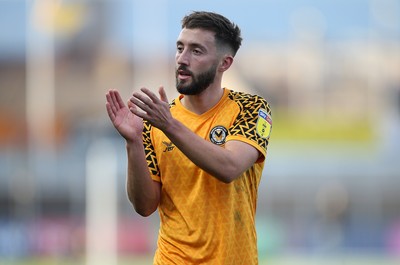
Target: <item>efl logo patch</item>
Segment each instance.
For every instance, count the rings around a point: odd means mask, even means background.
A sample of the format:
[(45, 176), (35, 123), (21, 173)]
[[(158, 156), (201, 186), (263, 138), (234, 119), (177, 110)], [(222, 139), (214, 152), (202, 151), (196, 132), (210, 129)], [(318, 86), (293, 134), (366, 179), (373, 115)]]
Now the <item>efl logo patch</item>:
[(268, 139), (270, 136), (271, 131), (272, 127), (272, 120), (270, 116), (268, 114), (266, 110), (262, 109), (260, 109), (258, 115), (257, 123), (256, 128), (257, 133), (260, 137), (264, 139)]
[(213, 128), (210, 133), (210, 138), (211, 142), (215, 144), (220, 145), (224, 144), (227, 136), (228, 131), (227, 130), (225, 127), (218, 125)]

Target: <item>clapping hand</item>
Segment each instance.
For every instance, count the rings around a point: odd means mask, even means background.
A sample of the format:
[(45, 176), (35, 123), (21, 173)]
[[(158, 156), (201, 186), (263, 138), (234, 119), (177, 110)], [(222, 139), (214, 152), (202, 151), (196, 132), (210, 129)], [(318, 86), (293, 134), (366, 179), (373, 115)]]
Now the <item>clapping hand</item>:
[(132, 96), (129, 101), (133, 106), (130, 107), (130, 111), (135, 115), (148, 121), (152, 125), (162, 130), (168, 127), (168, 125), (172, 118), (170, 111), (170, 107), (168, 101), (164, 88), (161, 86), (159, 90), (160, 99), (152, 92), (146, 88), (142, 88), (140, 92), (134, 92)]
[(136, 108), (132, 102), (128, 101), (128, 106), (125, 105), (118, 91), (116, 90), (109, 90), (106, 96), (106, 107), (108, 115), (114, 126), (121, 135), (128, 141), (133, 141), (138, 139), (142, 140), (143, 122), (141, 118), (131, 112)]

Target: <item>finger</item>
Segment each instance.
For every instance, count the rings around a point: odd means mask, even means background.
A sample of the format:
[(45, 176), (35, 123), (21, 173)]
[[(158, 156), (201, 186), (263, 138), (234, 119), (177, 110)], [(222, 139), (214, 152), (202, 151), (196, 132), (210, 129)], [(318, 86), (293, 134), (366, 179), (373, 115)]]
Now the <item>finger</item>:
[(141, 91), (145, 94), (155, 103), (156, 103), (160, 100), (158, 98), (153, 92), (146, 88), (141, 88)]
[(132, 94), (131, 102), (132, 102), (138, 107), (144, 110), (145, 111), (147, 111), (153, 108), (154, 104), (154, 103), (148, 95), (144, 93), (136, 92)]
[(111, 94), (111, 90), (109, 90), (106, 94), (106, 102), (112, 104)]
[(110, 103), (111, 99), (110, 95), (110, 91), (108, 92), (107, 92), (105, 96), (106, 96), (106, 103)]
[(129, 100), (128, 99), (127, 105), (130, 111), (132, 112), (132, 109), (136, 109), (136, 105), (134, 104)]
[(146, 121), (149, 117), (146, 112), (145, 112), (141, 110), (135, 106), (131, 108), (130, 107), (130, 111), (135, 115), (143, 119), (146, 119)]
[(117, 111), (114, 100), (113, 99), (112, 93), (110, 90), (109, 93), (106, 94), (106, 101), (107, 99), (106, 105), (106, 107), (108, 103), (108, 108), (114, 113), (114, 117)]
[(114, 111), (113, 111), (110, 103), (108, 102), (107, 101), (106, 106), (107, 111), (109, 118), (112, 120), (110, 121), (114, 121), (116, 116), (115, 117)]
[(114, 90), (115, 98), (119, 108), (121, 108), (125, 107), (125, 105), (118, 91), (116, 90)]
[[(146, 104), (141, 101), (141, 100), (134, 96), (133, 95), (130, 99), (130, 102), (136, 107), (134, 107), (136, 111), (140, 111), (137, 109), (139, 109), (144, 112), (148, 112), (150, 109), (150, 107)], [(136, 112), (135, 113), (136, 115)]]
[(118, 111), (120, 108), (119, 103), (118, 105), (117, 93), (119, 93), (114, 90), (111, 90), (110, 93), (112, 107), (116, 110), (114, 111)]
[(159, 89), (159, 93), (161, 101), (168, 103), (169, 102), (165, 91), (163, 86), (160, 86)]

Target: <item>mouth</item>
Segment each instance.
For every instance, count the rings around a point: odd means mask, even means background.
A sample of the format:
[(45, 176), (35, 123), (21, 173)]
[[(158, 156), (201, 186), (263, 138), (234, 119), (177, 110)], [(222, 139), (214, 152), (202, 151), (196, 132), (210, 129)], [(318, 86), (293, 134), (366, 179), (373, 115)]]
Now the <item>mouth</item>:
[(190, 78), (192, 75), (192, 73), (190, 71), (182, 69), (178, 69), (176, 72), (177, 79), (178, 78), (182, 80), (185, 80)]

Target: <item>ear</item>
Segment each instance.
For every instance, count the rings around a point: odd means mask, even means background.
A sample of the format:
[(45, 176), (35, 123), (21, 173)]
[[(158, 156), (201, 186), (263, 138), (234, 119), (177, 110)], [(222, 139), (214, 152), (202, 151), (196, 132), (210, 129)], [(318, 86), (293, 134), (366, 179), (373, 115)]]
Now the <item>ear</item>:
[(229, 69), (232, 64), (234, 59), (233, 58), (231, 55), (227, 54), (223, 56), (220, 63), (219, 70), (219, 71), (224, 72)]

